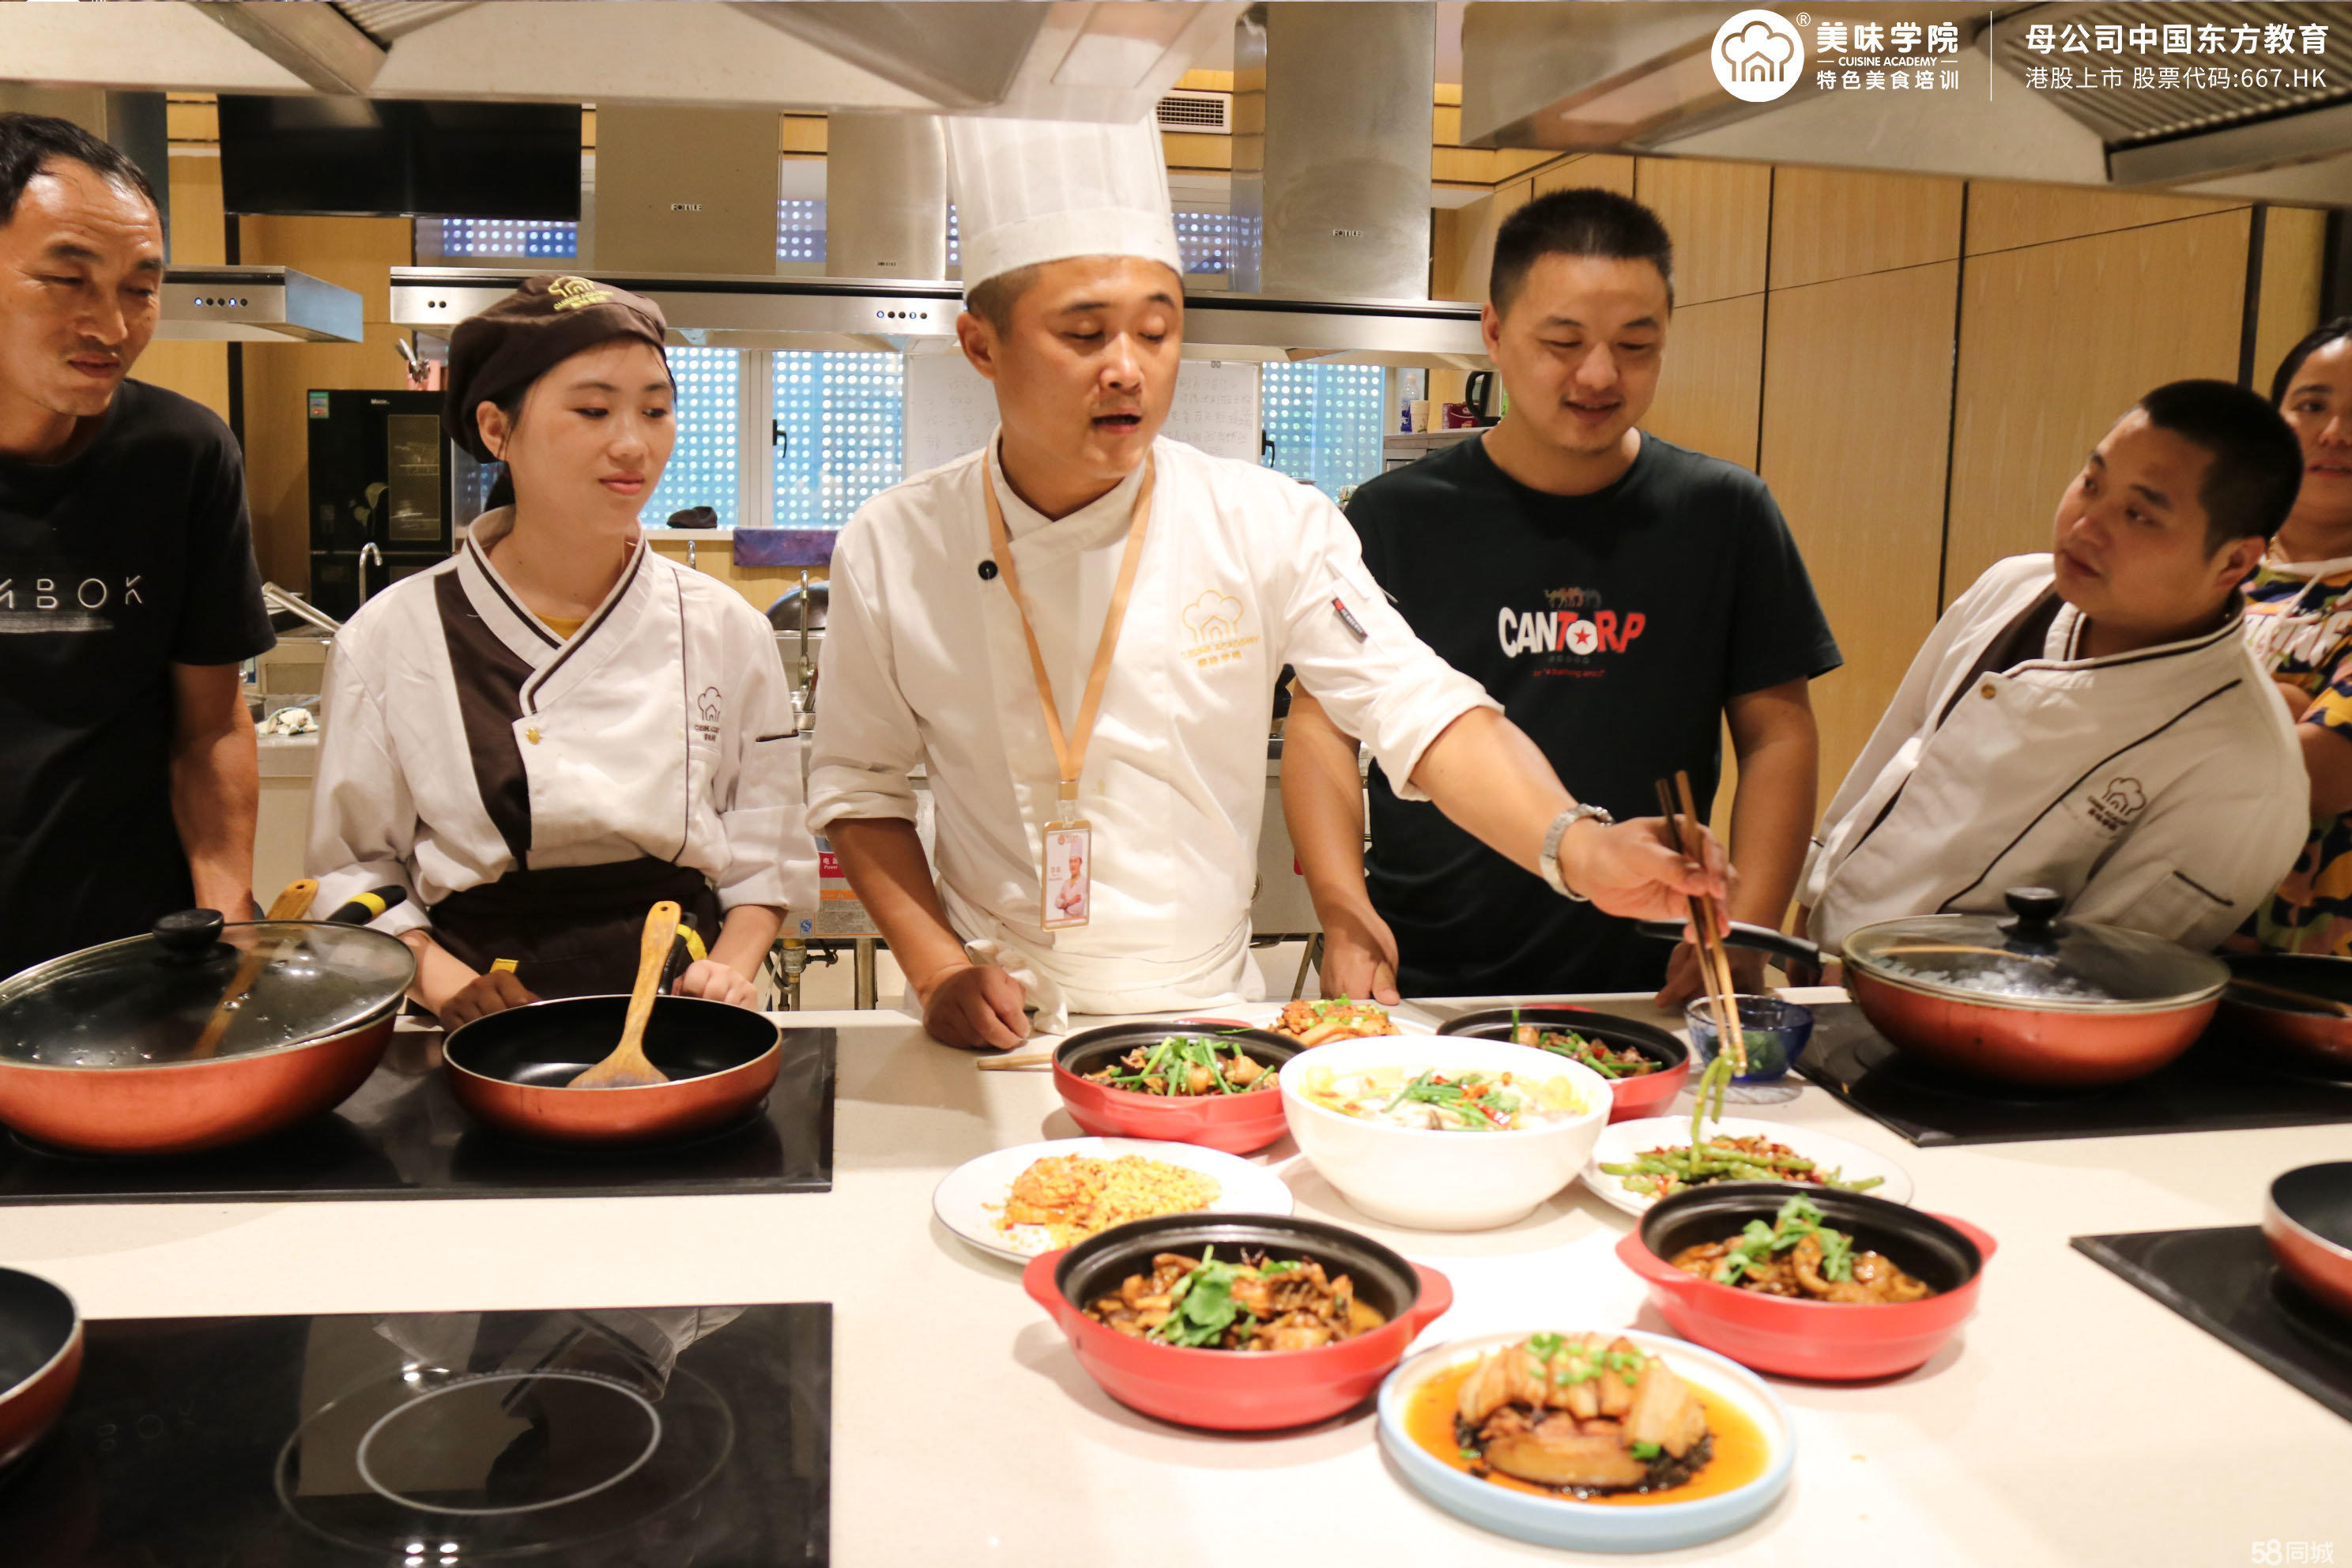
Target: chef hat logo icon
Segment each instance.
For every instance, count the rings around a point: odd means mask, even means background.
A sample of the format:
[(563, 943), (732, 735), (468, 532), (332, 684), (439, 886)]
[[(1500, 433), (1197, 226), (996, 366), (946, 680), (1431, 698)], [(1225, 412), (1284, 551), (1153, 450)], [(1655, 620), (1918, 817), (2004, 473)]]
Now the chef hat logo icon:
[(2100, 798), (2100, 804), (2116, 816), (2127, 819), (2137, 816), (2146, 808), (2147, 803), (2144, 787), (2138, 780), (2126, 776), (2109, 780)]
[(1751, 8), (1733, 16), (1717, 30), (1710, 59), (1718, 80), (1733, 96), (1748, 102), (1770, 102), (1789, 91), (1801, 78), (1803, 62), (1803, 44), (1796, 29), (1773, 11)]
[(1181, 616), (1183, 623), (1199, 642), (1204, 643), (1232, 637), (1237, 632), (1244, 608), (1238, 599), (1213, 589), (1205, 593), (1183, 609)]

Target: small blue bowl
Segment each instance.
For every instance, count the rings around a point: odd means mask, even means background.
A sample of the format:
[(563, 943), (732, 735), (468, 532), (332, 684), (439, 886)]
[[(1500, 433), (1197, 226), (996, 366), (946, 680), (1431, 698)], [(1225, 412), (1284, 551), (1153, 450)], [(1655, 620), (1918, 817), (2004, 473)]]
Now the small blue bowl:
[[(1733, 1079), (1734, 1083), (1755, 1084), (1780, 1080), (1799, 1062), (1810, 1039), (1815, 1020), (1810, 1008), (1773, 997), (1740, 995), (1735, 998), (1750, 1070)], [(1686, 1005), (1685, 1016), (1697, 1073), (1717, 1056), (1719, 1043), (1711, 1004), (1702, 997)]]
[(1767, 1460), (1760, 1476), (1731, 1490), (1685, 1502), (1621, 1506), (1538, 1495), (1500, 1487), (1445, 1464), (1412, 1441), (1405, 1420), (1413, 1392), (1427, 1379), (1475, 1356), (1517, 1342), (1525, 1333), (1499, 1333), (1451, 1342), (1408, 1358), (1383, 1382), (1377, 1402), (1377, 1433), (1381, 1447), (1409, 1486), (1444, 1510), (1490, 1531), (1538, 1544), (1585, 1552), (1636, 1552), (1663, 1551), (1705, 1544), (1746, 1529), (1772, 1509), (1792, 1479), (1796, 1444), (1786, 1410), (1763, 1380), (1725, 1357), (1665, 1335), (1622, 1329), (1618, 1331), (1717, 1398), (1730, 1402), (1756, 1424), (1767, 1441)]

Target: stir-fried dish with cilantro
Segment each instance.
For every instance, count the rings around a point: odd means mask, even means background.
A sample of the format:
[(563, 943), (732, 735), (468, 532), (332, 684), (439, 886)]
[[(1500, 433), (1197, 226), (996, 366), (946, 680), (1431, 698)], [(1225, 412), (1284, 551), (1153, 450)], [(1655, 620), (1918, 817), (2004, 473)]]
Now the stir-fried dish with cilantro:
[(1517, 1131), (1581, 1115), (1586, 1109), (1569, 1078), (1528, 1080), (1512, 1074), (1381, 1067), (1346, 1074), (1318, 1068), (1306, 1072), (1300, 1090), (1309, 1102), (1351, 1117), (1419, 1130), (1447, 1131)]
[(1200, 1035), (1171, 1035), (1153, 1046), (1134, 1047), (1111, 1065), (1087, 1076), (1115, 1089), (1161, 1096), (1206, 1096), (1265, 1090), (1276, 1082), (1274, 1072), (1250, 1058), (1239, 1044)]
[(1515, 1022), (1510, 1039), (1516, 1044), (1543, 1049), (1581, 1063), (1611, 1079), (1645, 1075), (1659, 1070), (1660, 1064), (1633, 1047), (1618, 1047), (1572, 1030)]
[(1292, 1001), (1285, 1005), (1269, 1027), (1298, 1039), (1302, 1045), (1316, 1046), (1340, 1039), (1391, 1036), (1400, 1032), (1386, 1010), (1376, 1004), (1343, 997)]
[(1822, 1210), (1802, 1194), (1784, 1201), (1772, 1224), (1751, 1219), (1738, 1237), (1683, 1248), (1669, 1260), (1676, 1268), (1717, 1282), (1767, 1295), (1842, 1303), (1886, 1303), (1916, 1300), (1937, 1293), (1927, 1284), (1904, 1272), (1880, 1252), (1856, 1249), (1853, 1237), (1828, 1226)]
[(1272, 1260), (1263, 1254), (1244, 1253), (1234, 1261), (1219, 1260), (1212, 1246), (1198, 1259), (1167, 1252), (1154, 1256), (1150, 1273), (1128, 1276), (1116, 1293), (1099, 1298), (1087, 1309), (1088, 1315), (1122, 1334), (1181, 1347), (1258, 1352), (1311, 1349), (1355, 1337), (1387, 1322), (1384, 1314), (1358, 1299), (1349, 1275), (1331, 1276), (1314, 1259)]

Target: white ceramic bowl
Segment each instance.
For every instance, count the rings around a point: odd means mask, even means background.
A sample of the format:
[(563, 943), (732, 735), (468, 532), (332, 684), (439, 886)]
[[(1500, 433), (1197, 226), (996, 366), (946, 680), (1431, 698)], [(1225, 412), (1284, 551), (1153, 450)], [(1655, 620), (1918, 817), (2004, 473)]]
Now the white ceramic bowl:
[[(1498, 1041), (1462, 1037), (1396, 1036), (1338, 1041), (1299, 1054), (1280, 1070), (1279, 1084), (1292, 1136), (1318, 1171), (1366, 1215), (1393, 1225), (1429, 1230), (1479, 1230), (1510, 1224), (1569, 1184), (1582, 1168), (1611, 1112), (1612, 1091), (1599, 1073), (1553, 1053)], [(1391, 1065), (1412, 1075), (1432, 1068), (1445, 1072), (1511, 1073), (1521, 1080), (1571, 1079), (1584, 1113), (1515, 1131), (1429, 1131), (1354, 1118), (1313, 1103), (1302, 1091), (1307, 1073), (1326, 1069), (1339, 1077)]]

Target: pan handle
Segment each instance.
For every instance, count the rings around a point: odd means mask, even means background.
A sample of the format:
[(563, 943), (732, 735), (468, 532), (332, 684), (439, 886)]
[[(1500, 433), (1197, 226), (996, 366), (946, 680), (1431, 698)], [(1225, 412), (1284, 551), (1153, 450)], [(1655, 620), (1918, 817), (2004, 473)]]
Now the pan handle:
[(366, 925), (394, 907), (407, 900), (406, 889), (395, 885), (387, 885), (356, 896), (325, 917), (330, 923)]
[[(1802, 986), (1819, 984), (1822, 969), (1821, 947), (1807, 940), (1751, 923), (1734, 921), (1725, 940), (1728, 945), (1764, 952), (1781, 959), (1792, 984)], [(1635, 922), (1640, 934), (1656, 940), (1679, 942), (1685, 933), (1685, 921), (1655, 920)]]
[(709, 955), (691, 915), (681, 915), (670, 954), (666, 963), (657, 986), (658, 994), (671, 994), (676, 983), (693, 962)]

